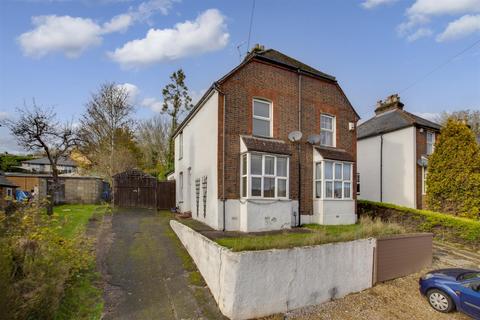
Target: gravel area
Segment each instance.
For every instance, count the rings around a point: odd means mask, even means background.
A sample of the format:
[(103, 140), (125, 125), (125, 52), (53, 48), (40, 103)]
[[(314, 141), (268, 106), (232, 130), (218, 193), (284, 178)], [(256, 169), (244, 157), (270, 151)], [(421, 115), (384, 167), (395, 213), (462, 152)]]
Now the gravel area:
[(421, 275), (432, 269), (451, 267), (480, 268), (480, 254), (465, 250), (452, 247), (452, 245), (436, 243), (434, 247), (434, 259), (432, 267), (416, 274), (378, 284), (372, 288), (359, 293), (349, 295), (343, 298), (316, 306), (299, 309), (283, 315), (276, 315), (265, 319), (300, 319), (305, 320), (309, 319), (322, 320), (336, 319), (349, 320), (356, 320), (365, 319), (374, 320), (397, 319), (428, 320), (439, 319), (437, 320), (450, 319), (464, 320), (471, 319), (467, 316), (456, 312), (448, 314), (444, 314), (434, 311), (429, 305), (425, 298), (421, 296), (418, 290), (418, 280)]

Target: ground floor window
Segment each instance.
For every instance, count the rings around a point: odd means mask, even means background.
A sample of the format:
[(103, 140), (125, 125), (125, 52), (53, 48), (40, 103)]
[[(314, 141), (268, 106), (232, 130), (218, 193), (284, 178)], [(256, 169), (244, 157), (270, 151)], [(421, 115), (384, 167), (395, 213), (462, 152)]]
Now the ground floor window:
[(289, 158), (285, 156), (259, 153), (246, 153), (241, 155), (241, 186), (240, 190), (242, 198), (282, 198), (287, 199), (289, 196)]
[(327, 160), (315, 163), (314, 182), (315, 197), (318, 199), (352, 199), (352, 163)]

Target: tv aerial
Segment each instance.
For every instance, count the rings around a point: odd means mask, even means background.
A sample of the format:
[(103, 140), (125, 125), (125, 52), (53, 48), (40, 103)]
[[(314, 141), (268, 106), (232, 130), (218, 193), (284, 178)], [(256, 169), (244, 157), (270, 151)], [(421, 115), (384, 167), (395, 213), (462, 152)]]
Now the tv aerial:
[(302, 137), (302, 133), (299, 131), (293, 131), (288, 134), (288, 139), (292, 142), (296, 142), (300, 141)]
[(320, 137), (321, 136), (317, 134), (313, 134), (309, 136), (307, 140), (308, 143), (314, 145), (319, 144), (321, 139)]

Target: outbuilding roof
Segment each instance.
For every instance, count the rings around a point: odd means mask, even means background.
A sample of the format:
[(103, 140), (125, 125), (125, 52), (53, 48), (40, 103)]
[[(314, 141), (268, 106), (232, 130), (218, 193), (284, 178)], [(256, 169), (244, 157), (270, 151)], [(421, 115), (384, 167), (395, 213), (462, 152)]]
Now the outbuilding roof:
[(415, 115), (404, 110), (398, 109), (394, 109), (379, 114), (361, 124), (357, 128), (357, 139), (362, 139), (398, 130), (412, 126), (419, 126), (439, 131), (442, 127), (438, 124)]
[(5, 176), (3, 172), (0, 172), (0, 186), (5, 187), (10, 187), (14, 188), (18, 186), (8, 180)]
[[(45, 157), (41, 158), (22, 161), (22, 163), (35, 164), (46, 165), (50, 165), (50, 161), (49, 161), (48, 157)], [(72, 166), (76, 167), (77, 165), (74, 161), (67, 157), (62, 157), (58, 159), (57, 164), (57, 165), (66, 166)]]

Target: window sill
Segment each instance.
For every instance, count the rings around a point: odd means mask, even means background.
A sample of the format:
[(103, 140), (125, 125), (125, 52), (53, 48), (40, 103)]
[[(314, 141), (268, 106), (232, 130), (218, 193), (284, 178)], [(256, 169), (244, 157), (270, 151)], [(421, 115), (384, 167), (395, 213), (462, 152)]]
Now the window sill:
[(352, 201), (355, 199), (351, 198), (345, 198), (341, 199), (335, 198), (314, 198), (314, 201)]
[(251, 197), (247, 198), (243, 197), (241, 197), (240, 200), (247, 201), (252, 201), (250, 200), (259, 201), (263, 201), (267, 202), (276, 201), (283, 201), (288, 202), (292, 201), (292, 199), (286, 198), (269, 198)]

